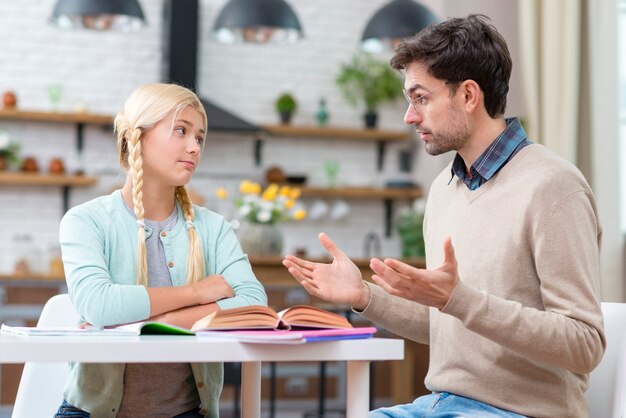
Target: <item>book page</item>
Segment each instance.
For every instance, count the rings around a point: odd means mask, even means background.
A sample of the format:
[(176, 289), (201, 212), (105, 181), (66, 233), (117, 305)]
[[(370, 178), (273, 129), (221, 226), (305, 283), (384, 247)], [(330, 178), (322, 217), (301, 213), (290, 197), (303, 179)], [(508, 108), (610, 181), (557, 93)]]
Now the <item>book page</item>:
[(2, 333), (26, 336), (100, 336), (104, 335), (119, 336), (138, 335), (138, 331), (134, 330), (123, 330), (93, 327), (84, 328), (74, 327), (27, 327), (9, 326), (3, 323), (0, 329)]
[(346, 318), (340, 315), (315, 307), (307, 305), (296, 305), (279, 312), (278, 314), (280, 318), (292, 327), (319, 328), (352, 328), (352, 326)]
[(273, 329), (280, 326), (280, 320), (275, 311), (265, 306), (253, 305), (214, 312), (197, 321), (192, 328), (192, 330), (212, 330), (216, 329), (223, 330), (248, 329)]

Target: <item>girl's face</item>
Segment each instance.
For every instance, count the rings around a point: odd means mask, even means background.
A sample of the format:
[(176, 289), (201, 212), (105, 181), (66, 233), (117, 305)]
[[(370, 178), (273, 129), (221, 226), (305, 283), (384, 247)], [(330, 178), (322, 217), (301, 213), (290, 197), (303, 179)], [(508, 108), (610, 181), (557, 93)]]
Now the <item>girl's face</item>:
[(143, 181), (158, 182), (165, 186), (177, 187), (187, 184), (201, 159), (202, 146), (205, 139), (205, 134), (202, 114), (191, 106), (185, 106), (174, 121), (174, 113), (157, 123), (145, 132), (142, 139)]

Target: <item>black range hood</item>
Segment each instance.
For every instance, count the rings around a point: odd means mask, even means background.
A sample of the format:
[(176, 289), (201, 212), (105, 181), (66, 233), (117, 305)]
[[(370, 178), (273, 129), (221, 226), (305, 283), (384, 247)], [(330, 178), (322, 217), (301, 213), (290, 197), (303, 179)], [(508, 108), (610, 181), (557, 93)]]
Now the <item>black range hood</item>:
[[(162, 78), (167, 82), (177, 83), (190, 89), (197, 93), (197, 66), (199, 46), (198, 38), (199, 0), (164, 0), (164, 7), (163, 49)], [(215, 131), (233, 133), (261, 133), (262, 129), (230, 112), (226, 111), (206, 98), (200, 97), (207, 114), (209, 131)]]

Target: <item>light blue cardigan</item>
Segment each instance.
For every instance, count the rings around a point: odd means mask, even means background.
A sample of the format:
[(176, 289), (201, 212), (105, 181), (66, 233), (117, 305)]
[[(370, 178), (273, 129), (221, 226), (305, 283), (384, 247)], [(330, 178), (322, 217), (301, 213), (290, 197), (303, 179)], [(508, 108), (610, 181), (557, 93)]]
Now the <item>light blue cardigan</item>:
[[(137, 248), (137, 222), (126, 209), (119, 190), (109, 195), (98, 198), (73, 208), (63, 217), (60, 227), (60, 242), (70, 298), (82, 319), (96, 326), (102, 326), (146, 320), (149, 316), (150, 304), (146, 288), (136, 284)], [(267, 305), (267, 297), (262, 286), (255, 277), (246, 255), (242, 251), (230, 224), (222, 217), (205, 208), (194, 206), (195, 214), (194, 224), (201, 238), (205, 255), (206, 275), (221, 274), (233, 289), (236, 296), (216, 302), (223, 309), (254, 304)], [(71, 370), (64, 392), (65, 399), (70, 403), (91, 413), (93, 417), (115, 417), (122, 398), (123, 386), (124, 364), (83, 364), (75, 363), (70, 365)], [(174, 262), (169, 273), (174, 286), (184, 285), (188, 245), (188, 238), (183, 211), (178, 207), (179, 218), (173, 230), (160, 238), (164, 247), (166, 260)], [(204, 414), (208, 417), (218, 417), (218, 402), (222, 387), (223, 373), (222, 364), (191, 364), (196, 380)], [(152, 233), (146, 227), (146, 236)]]

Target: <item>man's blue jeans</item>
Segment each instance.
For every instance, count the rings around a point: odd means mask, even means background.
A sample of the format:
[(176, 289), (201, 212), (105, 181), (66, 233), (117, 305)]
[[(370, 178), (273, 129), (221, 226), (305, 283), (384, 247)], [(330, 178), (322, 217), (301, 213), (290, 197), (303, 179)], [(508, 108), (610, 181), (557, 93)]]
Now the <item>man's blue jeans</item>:
[(523, 418), (523, 416), (512, 412), (496, 408), (487, 404), (474, 400), (445, 392), (437, 392), (417, 398), (413, 403), (386, 408), (377, 409), (369, 413), (369, 418), (482, 418)]

